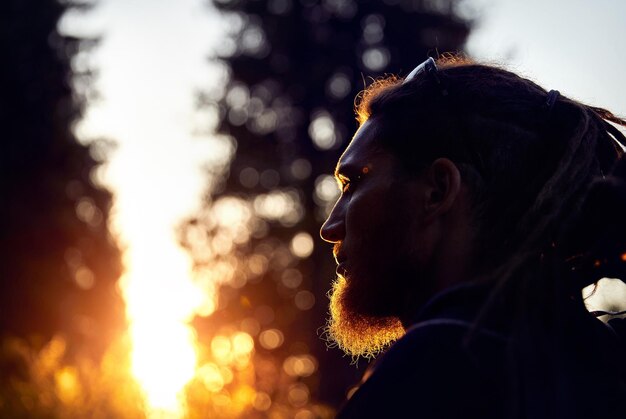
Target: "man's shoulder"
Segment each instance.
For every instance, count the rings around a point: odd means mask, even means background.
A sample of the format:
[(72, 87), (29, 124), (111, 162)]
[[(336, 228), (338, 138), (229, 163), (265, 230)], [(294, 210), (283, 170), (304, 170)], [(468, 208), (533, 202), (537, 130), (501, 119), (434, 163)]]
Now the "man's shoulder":
[(428, 356), (430, 365), (433, 359), (439, 359), (443, 361), (447, 358), (454, 357), (450, 362), (464, 362), (468, 356), (475, 359), (475, 354), (485, 351), (490, 352), (502, 352), (508, 344), (508, 338), (504, 333), (480, 326), (468, 321), (456, 319), (433, 319), (418, 323), (409, 328), (406, 334), (393, 345), (388, 350), (381, 358), (378, 364), (387, 363), (397, 360), (406, 366), (408, 364), (421, 364), (426, 362), (422, 356)]
[(389, 348), (376, 362), (368, 378), (347, 404), (340, 417), (374, 417), (360, 415), (366, 412), (370, 413), (393, 406), (392, 410), (410, 408), (414, 402), (420, 405), (425, 418), (466, 412), (480, 414), (487, 418), (492, 410), (499, 409), (491, 400), (499, 395), (503, 388), (501, 380), (505, 362), (507, 338), (494, 331), (483, 328), (474, 328), (473, 323), (452, 319), (436, 319), (419, 323), (408, 329), (406, 335)]
[(503, 332), (498, 331), (475, 322), (461, 319), (451, 318), (434, 318), (417, 323), (407, 329), (405, 336), (401, 339), (410, 342), (414, 340), (421, 340), (425, 339), (429, 340), (433, 336), (447, 337), (453, 339), (460, 337), (458, 336), (468, 337), (474, 337), (502, 343), (508, 340), (507, 335)]

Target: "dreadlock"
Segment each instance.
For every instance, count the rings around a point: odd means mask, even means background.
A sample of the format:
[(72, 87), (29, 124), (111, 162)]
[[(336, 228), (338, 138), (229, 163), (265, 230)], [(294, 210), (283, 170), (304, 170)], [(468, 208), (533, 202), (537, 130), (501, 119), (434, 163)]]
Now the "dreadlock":
[[(425, 75), (403, 84), (399, 78), (378, 80), (359, 97), (356, 105), (357, 121), (375, 120), (381, 128), (378, 142), (399, 157), (407, 174), (416, 174), (436, 158), (447, 157), (456, 163), (472, 194), (476, 237), (473, 274), (495, 285), (477, 321), (489, 316), (491, 307), (498, 301), (505, 301), (515, 308), (514, 322), (516, 326), (511, 358), (525, 361), (512, 367), (518, 375), (512, 386), (520, 397), (512, 402), (514, 410), (530, 417), (542, 417), (558, 411), (561, 416), (571, 407), (559, 405), (559, 392), (571, 385), (566, 379), (576, 380), (569, 368), (595, 368), (613, 377), (613, 386), (626, 395), (626, 371), (609, 371), (612, 365), (591, 361), (595, 357), (603, 358), (611, 341), (594, 348), (583, 340), (603, 341), (604, 332), (584, 308), (580, 287), (598, 281), (597, 261), (606, 259), (607, 232), (623, 221), (618, 214), (598, 225), (598, 194), (604, 197), (604, 205), (613, 205), (626, 194), (626, 168), (623, 174), (622, 189), (606, 187), (616, 162), (626, 167), (626, 159), (621, 159), (626, 138), (613, 124), (626, 127), (626, 121), (601, 108), (588, 106), (563, 96), (551, 94), (533, 82), (503, 69), (456, 58), (438, 60), (437, 81)], [(623, 236), (611, 238), (613, 252), (626, 259), (626, 243)], [(623, 264), (616, 264), (619, 272), (608, 270), (601, 273), (625, 278)], [(613, 191), (604, 195), (593, 192), (599, 189)], [(571, 365), (581, 363), (581, 357), (586, 358), (586, 365)], [(578, 353), (570, 358), (562, 353)], [(590, 350), (575, 349), (578, 344)]]

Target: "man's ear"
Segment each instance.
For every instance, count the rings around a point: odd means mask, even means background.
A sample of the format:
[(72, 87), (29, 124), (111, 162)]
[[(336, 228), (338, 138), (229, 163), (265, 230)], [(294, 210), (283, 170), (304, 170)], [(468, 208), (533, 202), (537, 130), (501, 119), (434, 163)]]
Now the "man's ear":
[(425, 180), (427, 185), (425, 192), (425, 213), (426, 221), (432, 221), (437, 217), (445, 214), (450, 210), (457, 199), (461, 188), (461, 176), (458, 167), (450, 160), (446, 158), (437, 158), (426, 170), (426, 176)]

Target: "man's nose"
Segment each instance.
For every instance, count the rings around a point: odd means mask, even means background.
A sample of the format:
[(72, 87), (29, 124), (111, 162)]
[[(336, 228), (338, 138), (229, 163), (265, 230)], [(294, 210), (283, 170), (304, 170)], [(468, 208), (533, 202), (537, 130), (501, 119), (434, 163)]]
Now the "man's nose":
[(336, 206), (335, 207), (327, 219), (322, 226), (320, 230), (320, 235), (322, 239), (326, 241), (331, 243), (335, 243), (343, 240), (345, 236), (345, 225), (343, 217), (341, 213)]

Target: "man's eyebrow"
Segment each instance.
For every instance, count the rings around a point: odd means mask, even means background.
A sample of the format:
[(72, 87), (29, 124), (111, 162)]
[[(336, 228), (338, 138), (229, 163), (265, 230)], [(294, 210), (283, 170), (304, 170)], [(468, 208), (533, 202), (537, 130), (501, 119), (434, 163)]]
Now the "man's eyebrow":
[(352, 173), (354, 173), (354, 167), (348, 164), (343, 164), (339, 165), (335, 168), (334, 177), (338, 179), (347, 178), (345, 177), (349, 178)]
[(364, 173), (367, 173), (369, 170), (369, 165), (364, 166), (351, 164), (347, 163), (348, 164), (342, 164), (337, 166), (334, 173), (334, 177), (339, 180), (344, 179), (349, 179), (357, 177)]

